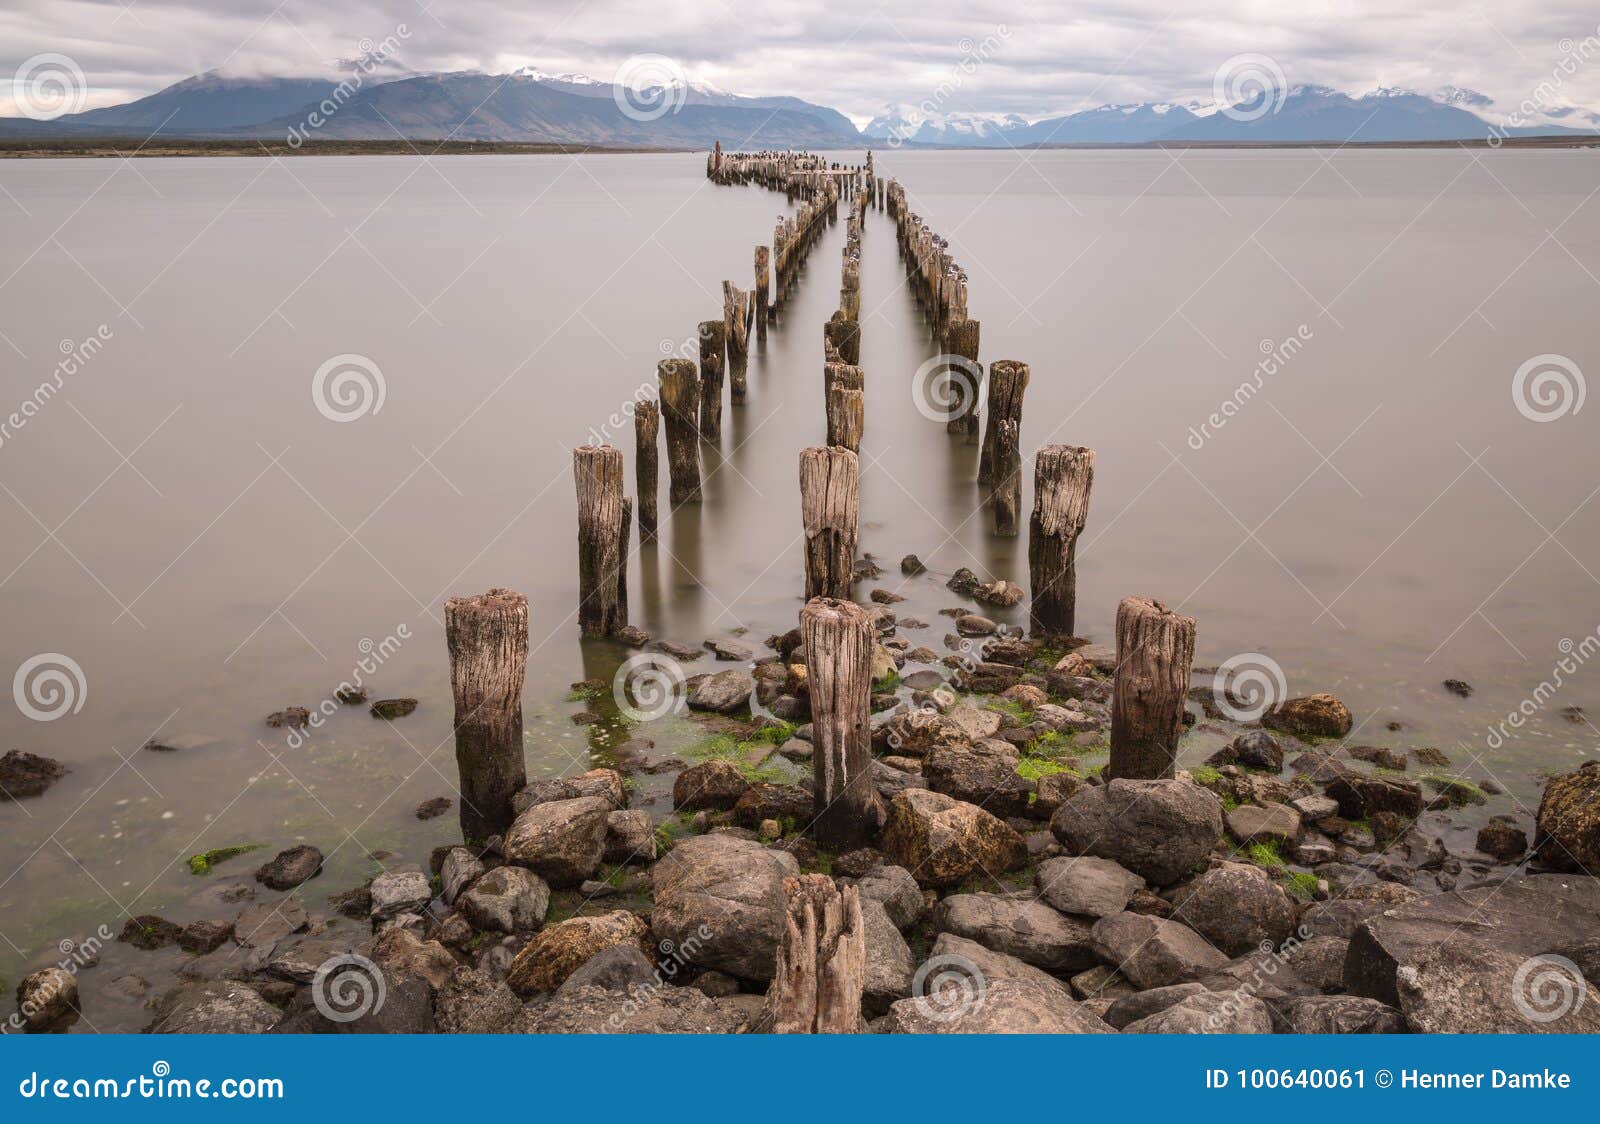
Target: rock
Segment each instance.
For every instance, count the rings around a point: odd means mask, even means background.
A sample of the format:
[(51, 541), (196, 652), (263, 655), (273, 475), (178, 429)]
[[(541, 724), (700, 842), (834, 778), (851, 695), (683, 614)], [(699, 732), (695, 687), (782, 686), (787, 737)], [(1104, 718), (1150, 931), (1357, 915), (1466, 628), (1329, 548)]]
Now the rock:
[(966, 614), (956, 619), (954, 623), (958, 634), (965, 637), (972, 637), (992, 635), (998, 630), (997, 624), (991, 619), (974, 614)]
[(1371, 746), (1350, 746), (1344, 751), (1353, 759), (1373, 764), (1379, 768), (1394, 771), (1405, 771), (1408, 763), (1405, 755), (1386, 748)]
[(725, 1005), (694, 988), (655, 985), (651, 983), (615, 990), (589, 986), (577, 988), (556, 997), (541, 1011), (533, 1028), (535, 1033), (680, 1034), (731, 1034), (743, 1030), (748, 1018), (737, 1006)]
[(40, 795), (70, 770), (56, 760), (12, 748), (0, 760), (0, 800), (17, 800)]
[(219, 980), (184, 984), (163, 1001), (149, 1033), (164, 1034), (256, 1034), (266, 1031), (279, 1021), (281, 1013), (252, 988), (234, 981)]
[(1112, 860), (1157, 886), (1167, 885), (1193, 870), (1222, 836), (1222, 806), (1215, 796), (1187, 780), (1130, 780), (1120, 778), (1083, 790), (1061, 805), (1051, 820), (1051, 829), (1071, 855), (1088, 854)]
[(1004, 691), (1002, 697), (1009, 701), (1017, 703), (1030, 709), (1034, 709), (1048, 705), (1049, 697), (1047, 693), (1039, 687), (1027, 684), (1019, 684)]
[(969, 740), (962, 725), (955, 720), (930, 709), (918, 709), (891, 717), (885, 727), (885, 743), (898, 755), (922, 756), (937, 746), (961, 744)]
[(963, 596), (969, 596), (975, 591), (979, 584), (977, 577), (971, 570), (965, 567), (960, 567), (946, 583), (947, 588)]
[(1096, 964), (1096, 952), (1091, 940), (1091, 925), (1082, 919), (1066, 917), (1039, 901), (1013, 899), (985, 893), (953, 895), (942, 900), (934, 912), (932, 924), (935, 931), (954, 933), (1057, 975), (1077, 972)]
[(1287, 700), (1266, 713), (1261, 723), (1268, 728), (1300, 736), (1342, 738), (1348, 734), (1352, 726), (1352, 717), (1347, 707), (1333, 695), (1323, 693)]
[(1237, 736), (1207, 760), (1207, 764), (1215, 766), (1236, 765), (1275, 772), (1281, 772), (1284, 758), (1281, 744), (1269, 733), (1263, 730), (1252, 730)]
[(786, 904), (783, 889), (783, 878), (799, 876), (799, 865), (791, 854), (728, 835), (710, 835), (684, 839), (655, 864), (651, 872), (655, 903), (651, 927), (657, 939), (671, 942), (685, 962), (730, 973), (745, 979), (771, 979), (774, 969), (777, 945), (784, 926)]
[(897, 673), (898, 668), (892, 652), (881, 644), (875, 643), (872, 647), (869, 664), (869, 671), (871, 682), (876, 683), (881, 683)]
[(1015, 607), (1021, 601), (1025, 592), (1019, 585), (1000, 579), (993, 582), (981, 584), (970, 594), (974, 599), (983, 603), (1003, 608)]
[(977, 994), (952, 985), (948, 1000), (936, 996), (919, 996), (894, 1002), (885, 1021), (884, 1032), (894, 1034), (1059, 1034), (1114, 1033), (1105, 1023), (1076, 1001), (1055, 981), (1004, 978), (988, 980)]
[(386, 720), (392, 720), (410, 715), (414, 712), (418, 704), (418, 700), (414, 698), (391, 698), (376, 701), (370, 705), (370, 713), (373, 717)]
[(462, 966), (455, 969), (445, 986), (438, 989), (435, 998), (435, 1017), (440, 1032), (450, 1034), (490, 1034), (513, 1033), (523, 1005), (505, 984), (474, 968)]
[(332, 931), (294, 935), (281, 940), (273, 949), (266, 963), (267, 970), (282, 979), (302, 984), (310, 983), (324, 964), (335, 958), (349, 955), (356, 950), (357, 937), (346, 930), (342, 933)]
[[(486, 871), (485, 865), (466, 847), (452, 847), (446, 854), (440, 868), (443, 901), (448, 905), (454, 905), (462, 892)], [(362, 914), (371, 914), (370, 899), (368, 907)]]
[(689, 689), (686, 701), (690, 710), (727, 714), (737, 713), (746, 709), (753, 690), (752, 680), (744, 671), (730, 670), (690, 678), (685, 682)]
[(285, 936), (305, 928), (309, 922), (305, 909), (299, 902), (291, 898), (275, 902), (256, 902), (245, 906), (234, 919), (234, 937), (237, 943), (248, 948), (269, 949)]
[(77, 1020), (79, 1012), (79, 990), (75, 975), (58, 966), (52, 966), (35, 972), (25, 978), (16, 989), (18, 1013), (26, 1030), (30, 1033), (62, 1033)]
[(309, 724), (310, 716), (309, 709), (302, 707), (288, 707), (268, 715), (265, 720), (268, 727), (281, 728), (303, 728)]
[(881, 800), (886, 802), (902, 792), (913, 790), (926, 790), (927, 784), (920, 775), (920, 768), (914, 773), (886, 763), (888, 758), (873, 760), (871, 768), (872, 782)]
[(557, 995), (573, 992), (583, 987), (596, 987), (613, 991), (624, 991), (633, 986), (647, 984), (655, 981), (656, 967), (635, 943), (625, 942), (602, 949), (582, 963), (556, 990)]
[(1329, 796), (1318, 794), (1312, 794), (1291, 801), (1290, 806), (1300, 813), (1303, 820), (1315, 822), (1337, 814), (1339, 807), (1338, 803)]
[(299, 845), (281, 852), (272, 860), (260, 867), (255, 874), (255, 880), (274, 890), (287, 890), (295, 888), (320, 873), (324, 855), (315, 846)]
[(1537, 813), (1533, 846), (1535, 858), (1546, 868), (1563, 871), (1583, 871), (1600, 877), (1600, 762), (1589, 762), (1575, 771), (1553, 777), (1547, 783)]
[(657, 856), (657, 842), (649, 813), (642, 810), (620, 810), (609, 813), (606, 820), (606, 835), (603, 854), (603, 861), (615, 866), (635, 862), (653, 863)]
[(1314, 904), (1305, 910), (1300, 919), (1300, 925), (1303, 931), (1311, 936), (1331, 936), (1349, 939), (1361, 923), (1388, 908), (1386, 903), (1335, 898), (1329, 901)]
[(1273, 1030), (1270, 1013), (1262, 1001), (1243, 991), (1214, 992), (1200, 991), (1188, 995), (1157, 1013), (1129, 1024), (1124, 1028), (1126, 1033), (1181, 1034), (1270, 1034)]
[(371, 886), (372, 903), (370, 915), (374, 921), (386, 920), (404, 913), (421, 912), (433, 897), (427, 875), (418, 866), (404, 866), (392, 869), (376, 877)]
[[(899, 929), (904, 930), (919, 922), (927, 909), (923, 894), (912, 875), (902, 867), (894, 865), (878, 865), (870, 870), (857, 881), (856, 886), (863, 901), (871, 900), (882, 903), (891, 920)], [(835, 873), (839, 871), (840, 859), (834, 862)]]
[(563, 800), (576, 799), (581, 795), (569, 780), (558, 778), (544, 778), (530, 782), (513, 796), (513, 811), (519, 815), (535, 805)]
[(614, 634), (615, 639), (629, 648), (641, 648), (650, 643), (652, 638), (649, 633), (633, 625), (625, 625)]
[(981, 808), (932, 791), (907, 790), (892, 798), (882, 836), (882, 850), (896, 863), (912, 872), (921, 885), (939, 888), (955, 886), (980, 870), (992, 876), (1020, 867), (1026, 857), (1026, 845), (1015, 830)]
[(1282, 953), (1286, 963), (1295, 974), (1310, 987), (1323, 992), (1340, 991), (1343, 987), (1343, 967), (1349, 944), (1348, 938), (1332, 936), (1314, 936), (1306, 939), (1287, 942)]
[(366, 702), (369, 694), (365, 688), (350, 686), (342, 686), (334, 690), (334, 698), (343, 705), (358, 705)]
[(1175, 907), (1174, 918), (1191, 926), (1229, 956), (1237, 957), (1258, 948), (1266, 941), (1276, 947), (1294, 931), (1297, 910), (1286, 893), (1261, 868), (1242, 863), (1225, 862), (1211, 868), (1194, 881), (1187, 894)]
[(447, 812), (454, 804), (453, 799), (447, 797), (439, 796), (421, 802), (414, 811), (415, 817), (419, 820), (430, 820)]
[(1111, 860), (1090, 856), (1052, 858), (1041, 863), (1035, 873), (1035, 885), (1041, 898), (1055, 909), (1063, 913), (1098, 918), (1123, 912), (1134, 892), (1144, 886), (1144, 880)]
[(506, 933), (519, 933), (537, 930), (542, 926), (549, 906), (550, 888), (535, 872), (518, 866), (502, 866), (490, 871), (477, 880), (460, 899), (459, 907), (475, 928)]
[(1194, 981), (1224, 966), (1229, 958), (1192, 929), (1175, 921), (1127, 912), (1100, 919), (1092, 929), (1092, 941), (1095, 952), (1103, 962), (1115, 967), (1136, 986), (1142, 989), (1161, 987), (1176, 983)]
[(555, 990), (582, 965), (598, 952), (616, 945), (631, 944), (643, 951), (647, 950), (647, 926), (632, 912), (614, 911), (603, 915), (573, 917), (547, 927), (531, 938), (512, 962), (506, 980), (507, 985), (516, 993), (523, 996)]
[(1437, 768), (1444, 768), (1449, 766), (1451, 762), (1448, 756), (1436, 747), (1418, 747), (1411, 750), (1411, 756), (1427, 766)]
[(387, 977), (395, 979), (422, 979), (431, 990), (445, 984), (457, 966), (455, 958), (437, 941), (423, 939), (413, 931), (396, 924), (385, 928), (373, 942), (372, 959), (387, 970)]
[(1003, 979), (1034, 981), (1050, 985), (1070, 994), (1064, 983), (1040, 969), (1017, 958), (956, 934), (947, 932), (938, 935), (932, 947), (929, 959), (922, 969), (924, 977), (923, 994), (937, 997), (941, 975), (952, 972), (960, 979), (970, 980), (973, 988), (980, 990), (987, 984)]
[(1446, 690), (1460, 698), (1469, 698), (1473, 693), (1473, 687), (1463, 680), (1451, 678), (1444, 681), (1442, 685)]
[(156, 915), (148, 914), (134, 917), (125, 922), (117, 940), (144, 951), (151, 951), (178, 943), (182, 933), (181, 927)]
[(1344, 995), (1323, 995), (1291, 998), (1280, 1002), (1277, 1007), (1290, 1033), (1303, 1034), (1385, 1034), (1406, 1033), (1408, 1029), (1400, 1012), (1393, 1007), (1368, 998)]
[(1105, 1000), (1108, 1009), (1115, 1000), (1125, 995), (1136, 994), (1135, 990), (1118, 971), (1107, 965), (1097, 965), (1071, 977), (1070, 984), (1074, 996), (1082, 1000)]
[(714, 810), (731, 810), (750, 786), (740, 769), (731, 761), (720, 758), (711, 758), (687, 769), (676, 778), (673, 788), (673, 804), (676, 809), (685, 810), (709, 809)]
[(926, 572), (926, 567), (915, 554), (908, 554), (901, 559), (900, 567), (903, 574), (915, 576)]
[(1029, 813), (1036, 817), (1046, 819), (1053, 818), (1055, 812), (1068, 800), (1089, 786), (1084, 778), (1074, 773), (1062, 772), (1043, 776), (1036, 782), (1037, 794)]
[(653, 650), (662, 653), (680, 662), (691, 662), (700, 658), (705, 654), (703, 650), (698, 648), (668, 640), (656, 640), (648, 646)]
[(1307, 867), (1314, 867), (1336, 860), (1338, 851), (1334, 843), (1326, 837), (1314, 832), (1301, 837), (1293, 846), (1291, 856), (1294, 862)]
[(1390, 777), (1370, 776), (1346, 770), (1326, 783), (1326, 794), (1337, 802), (1342, 816), (1351, 820), (1366, 819), (1377, 812), (1392, 812), (1409, 821), (1415, 821), (1424, 810), (1420, 786), (1413, 782)]
[(626, 784), (623, 776), (619, 771), (609, 768), (596, 768), (568, 780), (576, 796), (603, 798), (614, 810), (626, 808), (628, 801)]
[(703, 647), (712, 652), (716, 661), (749, 663), (754, 659), (754, 652), (746, 645), (730, 639), (722, 638), (709, 638), (703, 642)]
[(502, 851), (508, 861), (531, 869), (553, 887), (573, 886), (592, 876), (599, 868), (604, 852), (608, 818), (613, 809), (607, 800), (590, 796), (535, 805), (519, 815), (508, 830), (502, 844)]
[(734, 821), (745, 827), (756, 828), (765, 820), (788, 821), (792, 829), (802, 829), (811, 822), (814, 810), (814, 797), (810, 789), (800, 785), (757, 783), (748, 786), (733, 807)]
[(1134, 1023), (1150, 1017), (1193, 995), (1204, 994), (1208, 989), (1196, 982), (1188, 982), (1150, 989), (1118, 998), (1106, 1012), (1105, 1019), (1110, 1025), (1120, 1030)]
[(864, 928), (866, 959), (863, 994), (863, 1013), (870, 1018), (885, 1014), (894, 1001), (910, 996), (917, 963), (909, 947), (881, 902), (863, 897), (860, 903)]
[(178, 945), (188, 952), (201, 955), (211, 952), (221, 946), (233, 936), (233, 922), (221, 920), (203, 920), (192, 922), (183, 927), (177, 938)]
[(1511, 862), (1520, 858), (1526, 851), (1528, 844), (1527, 832), (1517, 826), (1514, 817), (1502, 815), (1494, 817), (1478, 831), (1475, 845), (1478, 850), (1503, 862)]
[(968, 745), (941, 746), (930, 750), (924, 759), (921, 773), (931, 790), (984, 808), (997, 816), (1021, 816), (1027, 813), (1034, 786), (1015, 772), (1020, 756), (1016, 749), (1003, 741), (987, 739)]
[(1258, 805), (1254, 804), (1242, 804), (1226, 812), (1225, 819), (1228, 832), (1243, 846), (1258, 842), (1270, 842), (1293, 844), (1299, 836), (1301, 825), (1301, 815), (1290, 806), (1283, 804)]
[(1264, 945), (1230, 960), (1216, 971), (1201, 978), (1199, 982), (1212, 991), (1225, 992), (1242, 989), (1269, 1003), (1296, 996), (1316, 994), (1316, 989), (1299, 978), (1280, 955), (1277, 947)]
[(1424, 952), (1414, 961), (1398, 968), (1394, 976), (1400, 1010), (1409, 1028), (1416, 1033), (1471, 1034), (1600, 1034), (1600, 992), (1583, 978), (1566, 958), (1531, 956), (1457, 935), (1446, 946)]

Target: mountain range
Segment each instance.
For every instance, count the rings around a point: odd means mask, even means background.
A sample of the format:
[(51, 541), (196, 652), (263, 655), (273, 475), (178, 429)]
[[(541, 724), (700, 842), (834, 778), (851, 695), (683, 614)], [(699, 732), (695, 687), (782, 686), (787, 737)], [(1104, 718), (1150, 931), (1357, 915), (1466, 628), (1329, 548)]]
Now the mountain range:
[(219, 139), (438, 140), (703, 149), (720, 140), (726, 148), (849, 148), (867, 145), (992, 147), (1182, 143), (1382, 142), (1480, 140), (1488, 136), (1597, 135), (1600, 115), (1571, 106), (1548, 110), (1542, 123), (1501, 130), (1477, 113), (1491, 104), (1483, 95), (1453, 88), (1427, 93), (1387, 88), (1356, 96), (1313, 84), (1260, 93), (1234, 106), (1162, 103), (1107, 105), (1033, 121), (1013, 114), (930, 113), (914, 108), (890, 108), (860, 129), (839, 111), (795, 97), (746, 97), (685, 80), (632, 92), (581, 74), (550, 75), (528, 67), (508, 74), (455, 73), (378, 75), (353, 71), (350, 79), (240, 76), (214, 71), (188, 78), (145, 98), (43, 121), (0, 117), (0, 137), (151, 136)]

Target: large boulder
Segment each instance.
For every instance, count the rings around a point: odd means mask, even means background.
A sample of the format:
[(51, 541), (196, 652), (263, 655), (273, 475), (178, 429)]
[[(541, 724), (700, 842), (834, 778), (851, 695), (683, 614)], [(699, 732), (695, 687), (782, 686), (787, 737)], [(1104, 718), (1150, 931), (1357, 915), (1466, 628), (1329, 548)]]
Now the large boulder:
[(656, 863), (651, 872), (654, 892), (653, 931), (658, 940), (673, 942), (677, 955), (689, 963), (753, 980), (771, 979), (775, 968), (776, 950), (786, 919), (785, 878), (799, 876), (799, 866), (793, 855), (724, 833), (684, 839)]
[(1277, 946), (1294, 930), (1297, 910), (1287, 895), (1261, 868), (1249, 864), (1226, 862), (1213, 867), (1197, 879), (1175, 908), (1173, 918), (1191, 926), (1229, 956), (1240, 956), (1267, 943)]
[(320, 873), (324, 857), (317, 847), (307, 845), (297, 845), (281, 852), (257, 870), (255, 876), (257, 881), (274, 890), (288, 890), (296, 887)]
[(1124, 1026), (1124, 1033), (1189, 1034), (1270, 1034), (1273, 1030), (1271, 1015), (1263, 1002), (1244, 991), (1199, 991), (1187, 995), (1156, 1013)]
[(459, 907), (475, 928), (506, 933), (518, 933), (538, 930), (542, 925), (549, 905), (550, 888), (538, 875), (527, 869), (516, 866), (502, 866), (490, 871), (477, 880), (459, 900)]
[(1163, 987), (1171, 984), (1196, 981), (1226, 965), (1229, 958), (1195, 931), (1178, 922), (1153, 916), (1124, 912), (1099, 920), (1092, 929), (1092, 943), (1100, 960), (1116, 968), (1137, 987), (1144, 989)]
[(428, 877), (419, 866), (409, 864), (386, 871), (375, 878), (370, 887), (371, 900), (370, 915), (374, 921), (388, 920), (402, 913), (419, 912), (427, 906), (433, 895)]
[(900, 866), (879, 864), (870, 869), (855, 883), (863, 901), (874, 900), (882, 903), (890, 918), (898, 928), (905, 930), (921, 919), (928, 909), (921, 889), (909, 872)]
[(1377, 1034), (1406, 1033), (1408, 1028), (1400, 1012), (1386, 1004), (1368, 998), (1345, 995), (1324, 995), (1291, 998), (1278, 1003), (1277, 1008), (1289, 1033), (1306, 1034)]
[(990, 948), (976, 941), (945, 931), (937, 937), (927, 960), (921, 970), (924, 977), (923, 994), (931, 994), (937, 985), (937, 976), (943, 972), (954, 973), (957, 980), (963, 977), (971, 979), (975, 988), (1003, 979), (1031, 980), (1055, 986), (1070, 995), (1068, 985), (1044, 971), (1013, 956)]
[(1541, 1034), (1600, 1034), (1600, 991), (1587, 982), (1570, 960), (1563, 957), (1532, 957), (1472, 939), (1459, 937), (1397, 969), (1395, 980), (1400, 1009), (1410, 1030), (1420, 1033), (1478, 1034), (1494, 1033)]
[(754, 687), (750, 677), (745, 671), (731, 670), (692, 677), (685, 682), (689, 689), (686, 699), (687, 706), (692, 710), (726, 714), (732, 714), (746, 710)]
[(547, 927), (530, 939), (512, 962), (506, 980), (507, 985), (519, 995), (553, 992), (575, 971), (594, 955), (615, 945), (627, 943), (646, 951), (648, 930), (644, 922), (633, 913), (618, 910), (604, 915), (573, 917)]
[(679, 810), (712, 810), (723, 811), (732, 809), (751, 786), (735, 762), (721, 758), (712, 758), (687, 768), (677, 776), (673, 788), (673, 806)]
[(1379, 813), (1392, 813), (1411, 823), (1423, 812), (1423, 794), (1417, 783), (1389, 776), (1373, 776), (1349, 770), (1342, 770), (1326, 783), (1326, 795), (1338, 802), (1340, 815), (1351, 820), (1365, 819)]
[(1330, 694), (1322, 693), (1309, 696), (1289, 699), (1265, 714), (1261, 723), (1268, 728), (1300, 736), (1342, 738), (1349, 733), (1353, 723), (1350, 711), (1339, 699)]
[(16, 992), (19, 1014), (26, 1029), (31, 1033), (62, 1032), (77, 1020), (79, 1011), (79, 990), (75, 975), (58, 966), (51, 966), (33, 973), (20, 983)]
[(998, 816), (1021, 816), (1027, 813), (1034, 786), (1015, 772), (1020, 756), (1016, 747), (997, 739), (987, 739), (975, 743), (938, 746), (928, 751), (923, 763), (922, 775), (931, 790), (980, 806)]
[(150, 1032), (160, 1034), (261, 1034), (280, 1020), (281, 1012), (270, 1004), (254, 989), (236, 981), (216, 980), (182, 985), (162, 1002)]
[(723, 1005), (694, 988), (646, 984), (611, 989), (588, 985), (561, 992), (543, 1009), (534, 1025), (534, 1033), (671, 1034), (731, 1034), (743, 1030), (747, 1019), (735, 1008)]
[(922, 756), (938, 746), (964, 744), (970, 740), (963, 725), (933, 709), (916, 709), (908, 712), (894, 715), (886, 724), (884, 737), (887, 746), (892, 753), (907, 756)]
[(922, 885), (937, 888), (953, 887), (979, 871), (993, 877), (1022, 865), (1027, 855), (1026, 843), (1014, 829), (982, 808), (933, 791), (911, 789), (893, 796), (882, 835), (882, 851), (897, 863), (910, 871)]
[(1292, 844), (1297, 841), (1301, 828), (1301, 814), (1293, 808), (1283, 803), (1264, 804), (1242, 804), (1225, 813), (1225, 821), (1228, 832), (1244, 847), (1257, 842)]
[(604, 852), (608, 818), (613, 809), (606, 799), (590, 796), (536, 804), (520, 814), (506, 833), (502, 848), (507, 861), (529, 868), (555, 888), (573, 886), (591, 877), (600, 866)]
[(1343, 968), (1348, 949), (1348, 938), (1333, 936), (1311, 936), (1306, 939), (1287, 942), (1283, 947), (1282, 954), (1289, 968), (1309, 986), (1321, 992), (1330, 993), (1343, 990)]
[(1192, 995), (1205, 993), (1208, 989), (1196, 981), (1169, 985), (1137, 992), (1116, 998), (1107, 1010), (1104, 1017), (1108, 1024), (1120, 1030), (1134, 1023), (1150, 1017)]
[(1158, 886), (1168, 884), (1189, 873), (1212, 849), (1222, 836), (1222, 804), (1213, 794), (1187, 780), (1132, 780), (1120, 778), (1082, 791), (1061, 805), (1051, 820), (1051, 830), (1072, 855), (1087, 854), (1110, 859)]
[(616, 810), (608, 814), (603, 861), (615, 865), (622, 865), (635, 862), (644, 863), (653, 862), (657, 856), (657, 844), (653, 823), (647, 810)]
[(876, 1017), (887, 1012), (892, 1002), (911, 995), (916, 961), (908, 945), (880, 902), (864, 898), (860, 903), (865, 933), (866, 959), (863, 993), (863, 1010), (867, 1017)]
[(1405, 1008), (1397, 984), (1398, 973), (1442, 952), (1447, 966), (1451, 948), (1472, 943), (1494, 947), (1521, 960), (1545, 954), (1566, 955), (1585, 946), (1600, 929), (1600, 883), (1590, 877), (1549, 874), (1514, 877), (1501, 884), (1448, 892), (1376, 913), (1354, 928), (1345, 964), (1344, 980), (1347, 991)]
[(1600, 762), (1589, 762), (1577, 770), (1551, 778), (1547, 783), (1537, 814), (1534, 844), (1535, 857), (1545, 867), (1558, 871), (1584, 872), (1600, 878)]
[(1039, 864), (1035, 874), (1035, 886), (1041, 898), (1055, 909), (1063, 913), (1099, 918), (1123, 912), (1135, 891), (1144, 887), (1144, 879), (1111, 860), (1086, 856), (1050, 858)]
[(925, 995), (899, 1000), (891, 1008), (883, 1029), (891, 1034), (1058, 1034), (1115, 1033), (1085, 1006), (1073, 1000), (1062, 986), (1035, 980), (1003, 978), (987, 982), (980, 992), (962, 992), (956, 1001), (947, 1004)]
[(949, 932), (975, 941), (1054, 974), (1069, 974), (1089, 968), (1097, 962), (1089, 922), (1062, 914), (1043, 903), (1030, 898), (1018, 899), (984, 893), (951, 895), (940, 902), (933, 915), (933, 928), (939, 932)]

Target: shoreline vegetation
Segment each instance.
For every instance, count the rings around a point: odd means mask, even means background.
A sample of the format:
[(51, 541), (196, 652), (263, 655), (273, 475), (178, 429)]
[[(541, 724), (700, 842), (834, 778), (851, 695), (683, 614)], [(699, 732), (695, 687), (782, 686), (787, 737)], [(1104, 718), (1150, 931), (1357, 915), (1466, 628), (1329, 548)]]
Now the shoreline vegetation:
[[(663, 146), (622, 146), (480, 141), (440, 141), (424, 138), (399, 138), (379, 140), (310, 140), (291, 146), (286, 140), (179, 138), (156, 139), (114, 135), (16, 138), (0, 139), (0, 159), (176, 157), (253, 157), (389, 155), (416, 156), (461, 155), (609, 155), (699, 152), (702, 148)], [(976, 151), (983, 152), (1093, 150), (1098, 151), (1197, 149), (1470, 149), (1565, 149), (1600, 147), (1600, 135), (1422, 141), (1171, 142), (1050, 145), (1003, 149), (972, 146), (899, 145), (865, 145), (921, 152)]]

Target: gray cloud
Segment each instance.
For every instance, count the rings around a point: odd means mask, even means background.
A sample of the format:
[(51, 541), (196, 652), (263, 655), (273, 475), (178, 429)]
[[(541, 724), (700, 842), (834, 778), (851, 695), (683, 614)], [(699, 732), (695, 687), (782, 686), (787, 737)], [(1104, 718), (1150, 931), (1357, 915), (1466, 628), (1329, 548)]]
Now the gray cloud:
[[(1082, 3), (1024, 0), (940, 4), (907, 0), (823, 0), (766, 11), (730, 0), (589, 0), (350, 0), (336, 5), (289, 0), (10, 0), (0, 15), (0, 76), (42, 51), (67, 54), (83, 68), (90, 86), (90, 106), (124, 101), (210, 68), (277, 74), (315, 74), (359, 53), (361, 40), (382, 40), (402, 24), (410, 31), (399, 57), (411, 69), (503, 71), (526, 65), (608, 78), (630, 54), (649, 52), (672, 56), (695, 78), (746, 95), (797, 94), (865, 118), (892, 102), (918, 102), (943, 89), (942, 109), (1044, 116), (1109, 102), (1211, 99), (1212, 76), (1223, 61), (1244, 51), (1274, 58), (1291, 83), (1312, 82), (1360, 93), (1381, 85), (1430, 89), (1449, 84), (1481, 90), (1503, 106), (1519, 101), (1561, 65), (1563, 42), (1596, 36), (1597, 9), (1576, 0), (1506, 0), (1487, 10), (1431, 1), (1415, 7), (1369, 0), (1313, 0), (1293, 6), (1249, 0), (1173, 4), (1138, 1)], [(1561, 100), (1589, 107), (1600, 104), (1599, 65), (1562, 76)], [(0, 85), (0, 112), (5, 112), (11, 88)]]

